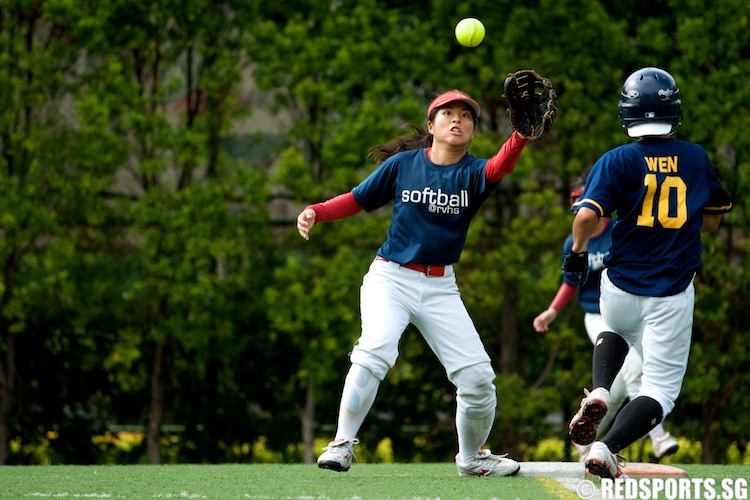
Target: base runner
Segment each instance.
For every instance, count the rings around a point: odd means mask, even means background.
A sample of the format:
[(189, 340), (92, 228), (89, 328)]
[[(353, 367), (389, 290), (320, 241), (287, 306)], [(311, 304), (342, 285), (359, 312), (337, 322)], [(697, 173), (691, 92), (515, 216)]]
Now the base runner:
[[(718, 180), (706, 151), (699, 145), (673, 139), (682, 119), (680, 92), (673, 77), (663, 69), (648, 67), (631, 74), (624, 83), (620, 101), (620, 120), (627, 134), (639, 140), (608, 151), (594, 165), (580, 200), (571, 209), (577, 212), (572, 226), (573, 244), (563, 263), (563, 273), (574, 286), (585, 283), (588, 270), (588, 242), (600, 218), (614, 212), (618, 214), (612, 233), (612, 245), (601, 276), (600, 308), (606, 330), (599, 334), (593, 352), (593, 391), (587, 393), (569, 426), (570, 439), (581, 446), (593, 443), (585, 462), (588, 472), (601, 477), (613, 478), (622, 476), (618, 452), (648, 432), (671, 412), (679, 394), (686, 371), (691, 342), (694, 308), (694, 277), (701, 263), (702, 244), (700, 234), (718, 229), (722, 214), (732, 210), (730, 196)], [(643, 370), (639, 394), (619, 412), (610, 431), (596, 442), (597, 427), (609, 410), (611, 385), (630, 348), (639, 341), (643, 349)]]

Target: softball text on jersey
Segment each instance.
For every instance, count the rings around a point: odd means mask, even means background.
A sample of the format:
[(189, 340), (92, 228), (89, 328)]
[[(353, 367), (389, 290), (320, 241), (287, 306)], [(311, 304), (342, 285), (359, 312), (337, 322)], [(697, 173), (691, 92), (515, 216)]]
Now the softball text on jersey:
[(401, 152), (390, 157), (352, 191), (356, 200), (366, 211), (370, 212), (393, 201), (394, 206), (386, 241), (377, 252), (379, 256), (397, 263), (416, 263), (439, 266), (457, 263), (465, 243), (470, 222), (482, 204), (497, 186), (498, 182), (487, 182), (485, 175), (487, 159), (477, 159), (467, 152), (459, 162), (449, 165), (437, 165), (429, 160), (424, 149)]
[(402, 203), (419, 203), (428, 205), (428, 211), (435, 213), (447, 213), (455, 215), (459, 214), (461, 208), (469, 207), (469, 194), (467, 190), (462, 190), (457, 194), (448, 194), (443, 192), (439, 187), (437, 191), (428, 186), (421, 190), (403, 190), (401, 196)]

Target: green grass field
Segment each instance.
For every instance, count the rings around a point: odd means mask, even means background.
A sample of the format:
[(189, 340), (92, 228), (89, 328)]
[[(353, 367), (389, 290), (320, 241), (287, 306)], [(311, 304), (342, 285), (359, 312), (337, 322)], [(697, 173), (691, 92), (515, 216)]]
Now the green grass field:
[[(144, 499), (164, 498), (179, 499), (448, 499), (580, 499), (576, 493), (565, 488), (554, 479), (542, 477), (487, 478), (459, 477), (453, 464), (355, 464), (347, 474), (321, 470), (314, 465), (181, 465), (153, 466), (143, 465), (119, 466), (0, 466), (0, 498), (79, 498)], [(750, 466), (685, 465), (680, 467), (686, 470), (691, 478), (749, 478)]]

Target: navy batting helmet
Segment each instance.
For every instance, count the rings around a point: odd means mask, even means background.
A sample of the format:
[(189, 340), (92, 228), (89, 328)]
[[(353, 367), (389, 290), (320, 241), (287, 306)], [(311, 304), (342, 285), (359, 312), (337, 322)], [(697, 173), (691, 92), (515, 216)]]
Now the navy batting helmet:
[(646, 67), (635, 72), (628, 77), (624, 83), (619, 106), (619, 117), (623, 127), (630, 137), (669, 135), (676, 133), (681, 123), (682, 117), (682, 105), (680, 97), (680, 92), (673, 77), (667, 71), (654, 67)]

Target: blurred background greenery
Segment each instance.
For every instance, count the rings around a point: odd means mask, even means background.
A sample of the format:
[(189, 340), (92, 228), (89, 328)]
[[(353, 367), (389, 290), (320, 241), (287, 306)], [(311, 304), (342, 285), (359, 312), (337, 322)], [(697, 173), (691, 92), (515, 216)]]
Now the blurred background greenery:
[[(350, 190), (374, 168), (366, 158), (368, 149), (404, 132), (405, 124), (424, 125), (426, 105), (440, 92), (458, 87), (478, 99), (484, 110), (470, 153), (489, 158), (510, 134), (501, 88), (507, 73), (530, 67), (553, 80), (561, 101), (552, 136), (530, 146), (475, 220), (457, 272), (464, 298), (498, 371), (499, 414), (489, 445), (518, 459), (573, 459), (563, 429), (590, 379), (591, 350), (577, 306), (569, 305), (545, 335), (534, 332), (531, 320), (549, 304), (560, 282), (560, 249), (570, 227), (568, 180), (584, 174), (603, 152), (628, 140), (616, 118), (620, 88), (627, 75), (642, 66), (659, 66), (672, 73), (681, 88), (685, 115), (678, 137), (703, 144), (736, 205), (717, 232), (704, 236), (704, 264), (698, 276), (694, 346), (683, 391), (667, 427), (684, 441), (685, 461), (747, 463), (750, 354), (750, 286), (746, 278), (748, 242), (743, 196), (750, 182), (750, 15), (744, 0), (660, 0), (624, 2), (588, 0), (500, 1), (247, 0), (0, 0), (0, 464), (91, 463), (311, 462), (333, 433), (348, 353), (359, 334), (358, 288), (389, 224), (390, 208), (315, 227), (308, 243), (297, 235), (293, 222), (302, 207)], [(448, 461), (455, 455), (454, 392), (437, 361), (413, 328), (403, 338), (399, 363), (389, 374), (361, 434), (363, 455), (398, 461)], [(452, 27), (465, 16), (481, 18), (488, 32), (482, 45), (470, 50), (457, 44)]]

